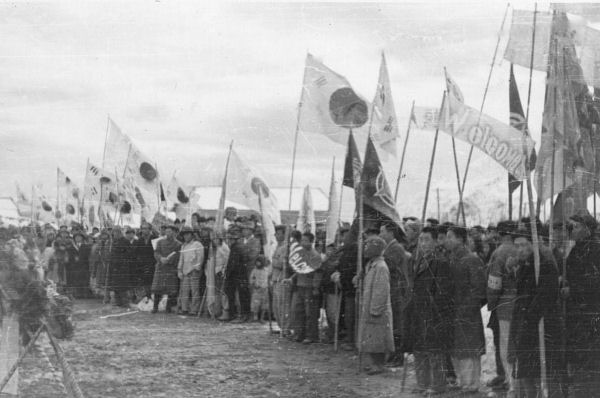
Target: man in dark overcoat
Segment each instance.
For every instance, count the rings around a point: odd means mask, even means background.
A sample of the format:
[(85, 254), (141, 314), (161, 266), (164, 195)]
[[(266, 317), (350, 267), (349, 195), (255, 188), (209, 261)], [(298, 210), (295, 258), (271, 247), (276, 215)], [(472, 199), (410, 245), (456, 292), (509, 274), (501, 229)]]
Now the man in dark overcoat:
[(411, 336), (414, 342), (413, 350), (415, 359), (416, 374), (418, 387), (416, 393), (426, 393), (433, 394), (445, 391), (446, 385), (444, 370), (444, 352), (450, 349), (453, 341), (452, 328), (453, 311), (452, 300), (453, 289), (448, 262), (439, 256), (436, 250), (437, 242), (437, 231), (432, 227), (424, 227), (419, 236), (417, 254), (413, 262), (414, 277), (413, 288), (413, 299), (414, 311), (412, 311)]
[(593, 237), (597, 224), (593, 217), (589, 215), (577, 215), (570, 218), (570, 224), (572, 229), (571, 238), (575, 243), (567, 258), (567, 280), (562, 290), (563, 296), (567, 298), (567, 344), (568, 360), (573, 374), (569, 397), (595, 397), (600, 396), (600, 334), (600, 244)]
[(395, 352), (393, 356), (388, 361), (391, 366), (403, 366), (404, 352), (411, 352), (410, 343), (408, 339), (409, 332), (408, 331), (407, 307), (411, 299), (411, 290), (409, 273), (408, 269), (410, 256), (396, 238), (401, 233), (399, 228), (394, 222), (388, 222), (380, 227), (380, 236), (386, 243), (383, 256), (389, 270), (390, 286), (390, 294), (393, 317), (393, 329)]

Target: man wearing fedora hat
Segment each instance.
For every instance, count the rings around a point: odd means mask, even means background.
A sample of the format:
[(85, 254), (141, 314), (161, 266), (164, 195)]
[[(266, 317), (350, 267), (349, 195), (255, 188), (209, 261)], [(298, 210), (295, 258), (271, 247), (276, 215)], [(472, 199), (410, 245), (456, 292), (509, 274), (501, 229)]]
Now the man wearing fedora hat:
[(571, 232), (571, 239), (575, 241), (575, 245), (570, 251), (566, 260), (567, 272), (567, 281), (563, 282), (562, 296), (567, 299), (567, 342), (568, 362), (573, 372), (572, 385), (569, 392), (569, 396), (576, 397), (590, 397), (597, 396), (600, 389), (600, 382), (597, 376), (600, 372), (600, 337), (597, 329), (600, 324), (600, 245), (593, 236), (597, 226), (596, 220), (590, 214), (578, 214), (571, 217), (569, 221), (569, 228)]
[[(189, 314), (194, 316), (199, 311), (200, 301), (200, 278), (203, 270), (204, 256), (204, 246), (198, 241), (193, 239), (194, 235), (193, 229), (188, 226), (184, 226), (181, 231), (184, 241), (181, 247), (177, 270), (179, 278), (181, 282), (180, 295), (181, 306), (180, 310), (180, 314), (185, 315)], [(190, 294), (192, 298), (191, 307), (189, 298)]]

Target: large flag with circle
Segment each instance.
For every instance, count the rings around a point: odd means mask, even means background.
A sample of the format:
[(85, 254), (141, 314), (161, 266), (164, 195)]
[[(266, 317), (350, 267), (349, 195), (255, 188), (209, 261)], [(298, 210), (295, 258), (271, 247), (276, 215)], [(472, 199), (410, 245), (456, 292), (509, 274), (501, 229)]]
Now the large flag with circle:
[(332, 70), (316, 59), (311, 54), (307, 54), (301, 101), (299, 112), (299, 131), (306, 133), (316, 133), (324, 135), (333, 141), (342, 145), (346, 144), (348, 129), (351, 128), (355, 131), (365, 125), (369, 117), (369, 103), (355, 93), (347, 79)]

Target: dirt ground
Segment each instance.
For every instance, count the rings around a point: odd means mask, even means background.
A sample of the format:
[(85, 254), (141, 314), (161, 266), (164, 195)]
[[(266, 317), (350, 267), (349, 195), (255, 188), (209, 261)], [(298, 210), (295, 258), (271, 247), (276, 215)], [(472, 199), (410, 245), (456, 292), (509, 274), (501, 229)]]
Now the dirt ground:
[[(205, 318), (189, 317), (160, 313), (155, 315), (144, 312), (102, 318), (107, 315), (119, 315), (124, 310), (101, 304), (96, 299), (77, 303), (75, 309), (76, 331), (73, 340), (60, 343), (86, 397), (168, 397), (172, 398), (197, 397), (413, 397), (421, 396), (410, 392), (415, 386), (414, 371), (409, 360), (405, 391), (401, 392), (402, 368), (390, 369), (382, 376), (357, 375), (357, 356), (351, 352), (334, 352), (332, 345), (322, 344), (303, 345), (287, 341), (269, 333), (268, 324), (225, 324)], [(20, 368), (20, 389), (22, 397), (56, 398), (65, 396), (60, 381), (60, 372), (51, 368), (56, 362), (51, 348), (44, 337)], [(488, 353), (484, 359), (482, 381), (492, 379), (494, 370), (492, 348), (488, 343)], [(442, 398), (462, 396), (456, 393), (446, 393)], [(493, 393), (484, 392), (478, 396), (494, 396)]]

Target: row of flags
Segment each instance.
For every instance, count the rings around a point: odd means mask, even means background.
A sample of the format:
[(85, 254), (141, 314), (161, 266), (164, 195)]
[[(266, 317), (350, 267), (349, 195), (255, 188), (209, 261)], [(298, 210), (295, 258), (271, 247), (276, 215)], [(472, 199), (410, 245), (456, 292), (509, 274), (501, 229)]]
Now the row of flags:
[[(597, 174), (593, 131), (600, 122), (600, 114), (587, 90), (589, 76), (581, 66), (577, 57), (575, 43), (577, 39), (565, 13), (559, 12), (549, 16), (541, 12), (537, 17), (536, 51), (534, 55), (534, 69), (546, 69), (548, 74), (540, 152), (536, 154), (534, 141), (530, 138), (511, 63), (509, 92), (510, 96), (510, 123), (501, 122), (468, 105), (457, 82), (445, 71), (446, 89), (441, 107), (413, 106), (409, 121), (421, 130), (440, 130), (479, 149), (504, 168), (509, 176), (509, 192), (513, 193), (535, 168), (537, 195), (543, 200), (577, 184), (581, 187), (589, 184), (586, 179)], [(371, 217), (399, 222), (400, 217), (380, 160), (390, 155), (396, 157), (396, 140), (399, 134), (386, 59), (382, 53), (376, 95), (370, 103), (354, 91), (348, 80), (307, 53), (297, 128), (302, 132), (323, 134), (334, 142), (348, 145), (342, 184), (356, 190), (364, 205), (363, 212)], [(57, 171), (57, 198), (53, 208), (52, 201), (41, 193), (39, 187), (33, 188), (30, 209), (41, 218), (53, 216), (56, 220), (83, 219), (93, 226), (113, 218), (139, 214), (143, 219), (150, 220), (163, 211), (164, 203), (169, 202), (176, 215), (189, 221), (199, 202), (193, 188), (173, 176), (164, 192), (158, 166), (129, 139), (109, 117), (102, 167), (87, 162), (84, 190), (79, 190), (61, 170)], [(226, 200), (262, 213), (265, 230), (265, 253), (272, 253), (275, 246), (273, 224), (281, 222), (277, 199), (262, 175), (230, 147), (218, 215), (221, 221)], [(531, 58), (531, 28), (532, 14), (515, 10), (505, 58), (518, 65), (528, 66)], [(328, 243), (332, 241), (339, 219), (340, 204), (334, 174), (332, 169), (327, 230)], [(302, 230), (314, 230), (315, 224), (310, 187), (306, 186), (298, 223)], [(367, 136), (364, 165), (361, 160), (354, 136)], [(596, 34), (586, 25), (582, 41), (584, 49), (592, 47), (587, 38)], [(586, 199), (590, 187), (573, 190), (573, 195)], [(25, 193), (18, 191), (19, 204), (27, 204)]]

